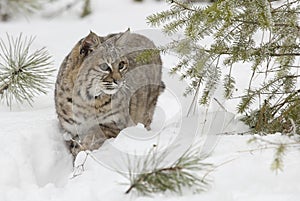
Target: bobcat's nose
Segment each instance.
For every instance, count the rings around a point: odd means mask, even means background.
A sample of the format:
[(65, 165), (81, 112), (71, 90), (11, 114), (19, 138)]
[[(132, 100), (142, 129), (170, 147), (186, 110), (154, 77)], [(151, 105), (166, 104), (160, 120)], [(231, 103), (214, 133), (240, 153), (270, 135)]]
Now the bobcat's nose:
[(116, 84), (120, 84), (121, 83), (122, 75), (118, 72), (113, 72), (112, 75), (113, 82)]

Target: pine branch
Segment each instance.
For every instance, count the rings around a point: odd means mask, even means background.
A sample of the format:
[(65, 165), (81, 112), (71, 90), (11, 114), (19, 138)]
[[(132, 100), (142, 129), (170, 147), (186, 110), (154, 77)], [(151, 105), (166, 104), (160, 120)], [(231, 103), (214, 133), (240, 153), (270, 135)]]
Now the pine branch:
[(47, 80), (52, 74), (54, 70), (51, 66), (52, 64), (51, 57), (48, 53), (45, 48), (38, 49), (30, 53), (30, 48), (34, 41), (34, 38), (30, 37), (30, 38), (25, 37), (24, 39), (21, 34), (16, 38), (7, 35), (7, 43), (0, 39), (0, 100), (6, 100), (7, 105), (11, 106), (13, 101), (20, 103), (26, 102), (32, 105), (33, 99), (36, 95), (42, 93), (46, 93), (51, 83)]
[(300, 56), (300, 53), (296, 52), (298, 53), (291, 52), (289, 53), (270, 53), (269, 55), (273, 57), (277, 57), (288, 56)]
[(90, 0), (84, 0), (84, 4), (83, 9), (81, 14), (81, 18), (83, 18), (91, 14), (92, 10), (91, 12), (91, 5)]
[(186, 10), (194, 12), (196, 12), (199, 10), (194, 9), (189, 6), (189, 4), (180, 2), (181, 1), (173, 0), (169, 0), (170, 4), (175, 4), (175, 5), (180, 7)]
[(152, 193), (164, 192), (168, 191), (177, 193), (181, 194), (184, 187), (193, 188), (198, 191), (203, 191), (207, 189), (209, 185), (209, 180), (203, 178), (198, 174), (208, 172), (213, 165), (202, 162), (204, 158), (199, 157), (199, 153), (195, 150), (190, 149), (183, 154), (176, 160), (170, 165), (163, 164), (163, 162), (167, 160), (170, 154), (169, 152), (173, 152), (175, 150), (166, 150), (158, 154), (157, 146), (149, 151), (146, 158), (133, 161), (129, 159), (128, 163), (129, 167), (128, 166), (129, 171), (128, 174), (121, 173), (130, 181), (130, 186), (125, 192), (126, 195), (134, 190), (138, 193), (144, 195), (148, 195)]
[[(272, 26), (279, 27), (288, 27), (295, 28), (299, 30), (300, 30), (300, 26), (296, 25), (281, 23), (276, 23)], [(235, 19), (232, 21), (236, 22), (240, 22), (244, 24), (258, 25), (258, 26), (260, 25), (259, 22), (255, 21), (248, 21), (239, 19)]]
[[(271, 1), (229, 0), (216, 1), (208, 6), (198, 6), (179, 0), (170, 0), (170, 9), (153, 15), (149, 18), (152, 26), (162, 26), (165, 33), (172, 34), (183, 31), (185, 38), (165, 47), (176, 53), (179, 59), (178, 63), (171, 72), (180, 74), (182, 79), (188, 79), (191, 84), (186, 90), (185, 94), (199, 93), (199, 104), (207, 104), (211, 98), (222, 71), (217, 69), (230, 67), (229, 75), (225, 76), (223, 84), (226, 98), (235, 98), (235, 82), (239, 82), (238, 77), (233, 77), (231, 72), (239, 68), (239, 63), (249, 63), (252, 74), (248, 81), (248, 85), (244, 90), (244, 94), (238, 96), (241, 100), (237, 108), (239, 113), (246, 114), (246, 121), (257, 132), (291, 132), (296, 123), (296, 131), (300, 132), (300, 107), (296, 107), (300, 101), (289, 96), (298, 90), (299, 77), (297, 74), (300, 64), (295, 60), (299, 59), (299, 32), (300, 28), (299, 21), (300, 8), (297, 0), (293, 1), (285, 0), (279, 6), (271, 3)], [(213, 39), (210, 45), (206, 41), (201, 41), (206, 37)], [(219, 64), (214, 58), (222, 58), (223, 64)], [(256, 83), (257, 78), (263, 76), (262, 83)], [(256, 39), (257, 33), (262, 33), (261, 40)], [(253, 110), (248, 118), (248, 110)], [(201, 47), (202, 42), (207, 46)]]
[[(154, 176), (154, 177), (158, 175), (159, 174), (164, 174), (164, 173), (168, 174), (168, 172), (175, 172), (182, 171), (182, 167), (166, 167), (168, 168), (164, 168), (158, 169), (152, 172), (146, 174), (140, 175), (138, 179), (131, 185), (125, 193), (126, 194), (130, 193), (132, 189), (133, 190), (135, 188), (139, 185), (138, 183), (144, 182), (151, 177)], [(167, 186), (164, 187), (168, 188)]]
[(42, 4), (43, 3), (39, 0), (1, 0), (0, 3), (0, 21), (7, 21), (12, 17), (17, 15), (18, 14), (24, 15), (35, 12), (37, 10), (41, 8)]

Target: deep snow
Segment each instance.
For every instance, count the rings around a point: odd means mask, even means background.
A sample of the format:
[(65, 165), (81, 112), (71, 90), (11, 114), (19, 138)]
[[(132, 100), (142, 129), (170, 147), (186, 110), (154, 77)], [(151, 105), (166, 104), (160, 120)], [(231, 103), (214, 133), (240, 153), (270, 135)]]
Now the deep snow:
[[(62, 133), (59, 129), (54, 106), (53, 87), (48, 94), (37, 97), (33, 107), (22, 105), (13, 105), (12, 110), (2, 104), (0, 108), (1, 139), (0, 144), (0, 201), (59, 201), (130, 200), (146, 201), (151, 200), (172, 200), (245, 201), (298, 201), (300, 197), (299, 150), (291, 148), (285, 158), (285, 164), (284, 171), (276, 173), (269, 170), (275, 150), (246, 151), (257, 147), (246, 143), (253, 136), (229, 135), (215, 135), (226, 132), (236, 134), (248, 129), (236, 120), (234, 114), (224, 111), (216, 102), (208, 108), (200, 108), (195, 116), (185, 117), (193, 97), (182, 97), (186, 84), (179, 81), (177, 77), (169, 77), (168, 70), (176, 61), (176, 57), (167, 54), (163, 58), (164, 66), (164, 78), (167, 88), (160, 98), (151, 131), (146, 131), (141, 125), (123, 130), (117, 138), (108, 140), (99, 150), (92, 153), (98, 160), (88, 157), (83, 170), (79, 176), (73, 178), (72, 158), (64, 146)], [(148, 0), (143, 4), (135, 3), (131, 0), (92, 1), (94, 13), (85, 19), (78, 19), (76, 9), (70, 10), (50, 19), (42, 17), (42, 13), (27, 18), (18, 18), (6, 23), (1, 22), (0, 37), (5, 39), (6, 32), (17, 37), (21, 31), (26, 36), (35, 35), (36, 39), (33, 48), (47, 47), (54, 60), (54, 65), (58, 68), (63, 59), (79, 39), (86, 35), (92, 30), (100, 35), (123, 31), (130, 27), (132, 31), (144, 34), (148, 36), (159, 45), (166, 43), (169, 39), (162, 35), (159, 30), (150, 29), (145, 21), (145, 17), (153, 13), (168, 8), (165, 3)], [(144, 157), (144, 153), (156, 143), (162, 149), (174, 145), (187, 146), (196, 141), (202, 145), (202, 153), (211, 153), (210, 157), (205, 160), (213, 163), (217, 166), (223, 164), (210, 173), (213, 182), (209, 191), (199, 194), (192, 194), (187, 191), (181, 196), (170, 194), (158, 194), (151, 197), (141, 197), (123, 194), (128, 186), (119, 185), (127, 181), (115, 170), (124, 171), (126, 167), (123, 159), (128, 154)], [(222, 100), (219, 92), (215, 95), (229, 111), (234, 112), (233, 104)], [(278, 134), (264, 138), (275, 141), (287, 140)], [(79, 165), (84, 156), (83, 152), (75, 163)], [(248, 75), (244, 72), (240, 72), (241, 77)], [(58, 7), (54, 5), (49, 10)]]

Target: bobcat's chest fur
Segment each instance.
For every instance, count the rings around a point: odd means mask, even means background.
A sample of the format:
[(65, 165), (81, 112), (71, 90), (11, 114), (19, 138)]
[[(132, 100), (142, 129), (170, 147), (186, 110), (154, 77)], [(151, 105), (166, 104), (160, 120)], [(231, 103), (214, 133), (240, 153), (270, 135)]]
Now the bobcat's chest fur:
[[(71, 125), (67, 123), (64, 125), (72, 127), (70, 129), (77, 129), (72, 131), (72, 133), (76, 133), (77, 135), (84, 136), (87, 131), (94, 126), (112, 124), (116, 124), (120, 130), (125, 128), (130, 125), (128, 121), (130, 117), (128, 109), (130, 99), (125, 95), (127, 94), (121, 91), (113, 95), (107, 95), (105, 94), (95, 98), (90, 101), (88, 101), (80, 96), (75, 96), (72, 108), (73, 112), (73, 119), (76, 125), (74, 128), (74, 124)], [(111, 135), (106, 137), (112, 137)]]

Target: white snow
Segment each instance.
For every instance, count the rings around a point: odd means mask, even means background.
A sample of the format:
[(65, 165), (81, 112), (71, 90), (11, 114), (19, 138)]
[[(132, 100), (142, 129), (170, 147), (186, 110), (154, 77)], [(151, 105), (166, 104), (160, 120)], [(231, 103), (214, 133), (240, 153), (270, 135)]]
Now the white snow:
[[(147, 131), (142, 125), (125, 129), (121, 133), (116, 139), (107, 140), (101, 148), (88, 156), (83, 152), (76, 158), (75, 165), (81, 165), (84, 161), (84, 169), (77, 169), (73, 172), (72, 158), (64, 146), (63, 133), (58, 127), (58, 120), (55, 113), (53, 87), (47, 95), (42, 95), (36, 98), (33, 107), (25, 105), (13, 105), (12, 110), (1, 103), (0, 108), (0, 201), (88, 201), (103, 200), (110, 201), (129, 200), (148, 201), (152, 200), (161, 201), (201, 200), (218, 201), (298, 201), (300, 197), (300, 163), (299, 159), (300, 153), (298, 149), (290, 149), (284, 159), (284, 171), (276, 173), (271, 171), (270, 167), (274, 154), (274, 150), (246, 151), (259, 148), (246, 142), (253, 136), (229, 135), (219, 135), (223, 133), (239, 133), (248, 129), (236, 120), (232, 103), (224, 102), (219, 96), (220, 92), (216, 95), (232, 113), (224, 111), (216, 102), (210, 108), (198, 108), (196, 115), (186, 116), (192, 97), (182, 97), (186, 85), (176, 77), (170, 77), (167, 70), (177, 61), (173, 55), (163, 55), (164, 69), (163, 79), (167, 88), (159, 99), (151, 131)], [(146, 35), (159, 45), (164, 44), (169, 41), (159, 30), (150, 29), (144, 20), (148, 15), (169, 8), (165, 3), (148, 0), (143, 3), (135, 3), (131, 0), (109, 0), (104, 1), (92, 1), (93, 14), (85, 19), (78, 19), (79, 4), (75, 9), (63, 12), (53, 18), (44, 18), (42, 14), (38, 14), (24, 18), (19, 17), (7, 23), (1, 22), (0, 37), (5, 40), (6, 33), (17, 36), (22, 32), (24, 36), (37, 36), (32, 48), (47, 47), (54, 60), (54, 65), (58, 68), (63, 59), (79, 39), (88, 34), (90, 29), (101, 35), (123, 31), (130, 27), (132, 31)], [(192, 194), (183, 192), (182, 196), (171, 194), (158, 194), (151, 197), (138, 197), (134, 194), (128, 195), (123, 194), (129, 186), (120, 184), (128, 181), (115, 171), (125, 171), (126, 166), (124, 160), (128, 154), (143, 157), (147, 150), (156, 145), (161, 149), (172, 146), (185, 147), (196, 142), (202, 145), (202, 153), (212, 154), (206, 161), (214, 163), (217, 167), (210, 175), (213, 181), (210, 191), (198, 194)], [(287, 140), (282, 136), (278, 134), (263, 138), (270, 140)], [(47, 11), (54, 10), (60, 5), (53, 5)], [(240, 76), (248, 76), (243, 72)], [(51, 81), (56, 81), (54, 76)]]

